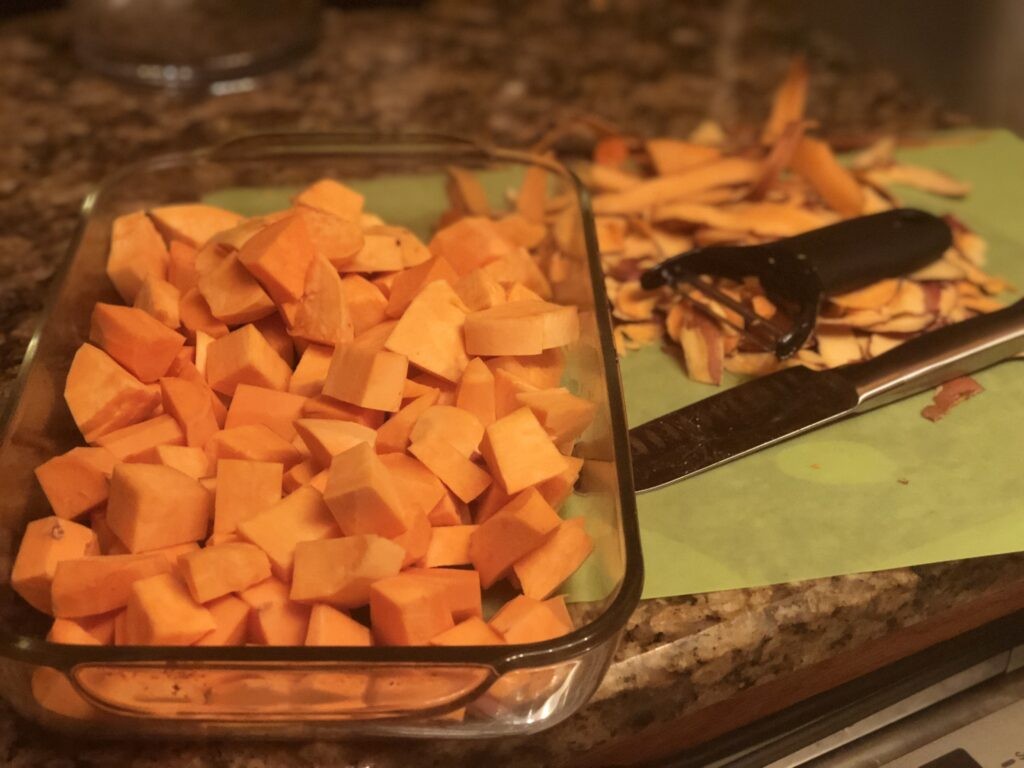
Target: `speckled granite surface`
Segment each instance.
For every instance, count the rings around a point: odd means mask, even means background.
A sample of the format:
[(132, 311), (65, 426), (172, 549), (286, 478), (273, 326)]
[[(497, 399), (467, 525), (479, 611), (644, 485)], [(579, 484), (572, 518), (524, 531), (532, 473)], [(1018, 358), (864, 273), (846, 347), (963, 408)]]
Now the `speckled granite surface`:
[[(211, 98), (131, 89), (78, 70), (70, 54), (67, 15), (24, 17), (0, 26), (0, 391), (5, 396), (36, 321), (47, 284), (74, 228), (76, 208), (93, 183), (120, 164), (159, 152), (205, 144), (243, 133), (280, 129), (423, 129), (480, 136), (511, 146), (528, 144), (559, 118), (577, 111), (597, 114), (631, 131), (649, 134), (684, 133), (708, 114), (740, 130), (757, 122), (792, 49), (808, 49), (815, 74), (812, 109), (833, 136), (941, 127), (957, 120), (933, 104), (904, 92), (898, 81), (795, 25), (779, 4), (711, 0), (672, 2), (538, 2), (518, 4), (438, 3), (417, 11), (327, 13), (321, 49), (294, 69), (267, 77), (255, 91)], [(172, 768), (219, 766), (292, 766), (557, 765), (657, 721), (692, 711), (795, 669), (800, 669), (1024, 577), (1024, 558), (1005, 557), (751, 590), (645, 602), (635, 614), (615, 663), (594, 701), (574, 718), (539, 736), (474, 744), (273, 744), (233, 743), (179, 744), (81, 743), (43, 732), (0, 705), (0, 764), (12, 766), (161, 766)]]

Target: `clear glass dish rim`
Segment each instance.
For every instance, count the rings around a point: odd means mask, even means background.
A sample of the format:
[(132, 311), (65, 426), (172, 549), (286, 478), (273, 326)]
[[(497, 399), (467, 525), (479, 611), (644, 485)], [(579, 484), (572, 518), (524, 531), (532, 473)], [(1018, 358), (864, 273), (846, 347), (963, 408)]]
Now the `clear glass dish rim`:
[(0, 624), (0, 656), (17, 661), (47, 666), (68, 671), (79, 665), (187, 663), (232, 666), (304, 664), (486, 666), (500, 674), (568, 661), (607, 641), (623, 628), (640, 600), (643, 581), (643, 565), (621, 381), (612, 339), (611, 322), (588, 191), (574, 172), (559, 162), (527, 152), (498, 148), (466, 138), (428, 133), (295, 132), (251, 134), (208, 147), (158, 155), (123, 166), (108, 175), (84, 198), (74, 233), (48, 290), (46, 300), (0, 418), (0, 434), (6, 443), (9, 429), (43, 333), (47, 327), (97, 201), (126, 175), (186, 164), (248, 159), (255, 161), (287, 157), (347, 154), (424, 156), (512, 162), (544, 166), (567, 179), (573, 187), (581, 214), (605, 376), (620, 497), (624, 550), (624, 576), (614, 599), (598, 617), (567, 635), (539, 643), (498, 646), (321, 647), (299, 646), (92, 646), (60, 644), (15, 632)]

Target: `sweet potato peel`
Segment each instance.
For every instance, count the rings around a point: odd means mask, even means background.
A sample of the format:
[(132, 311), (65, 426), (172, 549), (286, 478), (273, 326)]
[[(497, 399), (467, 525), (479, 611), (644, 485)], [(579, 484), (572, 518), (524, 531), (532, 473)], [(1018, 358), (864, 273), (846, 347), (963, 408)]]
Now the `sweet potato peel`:
[(963, 376), (947, 382), (940, 386), (933, 397), (933, 402), (922, 409), (921, 416), (933, 422), (937, 422), (947, 415), (952, 409), (961, 403), (983, 392), (984, 388), (974, 379), (968, 376)]

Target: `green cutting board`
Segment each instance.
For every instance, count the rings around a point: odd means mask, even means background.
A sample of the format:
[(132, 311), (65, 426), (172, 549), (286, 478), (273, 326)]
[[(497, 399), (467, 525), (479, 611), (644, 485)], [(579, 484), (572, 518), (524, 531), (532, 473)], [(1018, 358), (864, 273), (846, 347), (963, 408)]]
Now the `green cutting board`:
[[(825, 428), (677, 484), (638, 496), (646, 574), (644, 597), (649, 598), (764, 585), (1024, 550), (1024, 360), (1010, 360), (975, 376), (986, 391), (933, 424), (919, 415), (932, 396), (923, 394)], [(940, 213), (953, 212), (984, 236), (990, 244), (987, 270), (1024, 288), (1024, 143), (1007, 132), (992, 132), (973, 142), (900, 151), (903, 160), (944, 170), (975, 185), (970, 196), (954, 202), (909, 189), (897, 190), (903, 203)], [(692, 382), (683, 375), (677, 358), (654, 346), (630, 354), (621, 362), (629, 423), (633, 426), (714, 393), (717, 388)]]

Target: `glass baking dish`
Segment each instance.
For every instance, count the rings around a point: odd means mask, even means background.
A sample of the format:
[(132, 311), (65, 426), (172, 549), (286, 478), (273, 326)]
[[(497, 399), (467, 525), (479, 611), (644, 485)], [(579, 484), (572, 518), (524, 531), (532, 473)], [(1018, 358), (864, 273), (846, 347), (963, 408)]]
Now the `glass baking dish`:
[[(16, 389), (3, 414), (0, 463), (5, 488), (0, 501), (0, 553), (6, 559), (0, 591), (0, 690), (19, 712), (45, 725), (85, 735), (160, 736), (346, 737), (351, 736), (478, 737), (528, 733), (554, 725), (582, 706), (598, 685), (641, 591), (642, 566), (622, 397), (594, 231), (585, 190), (569, 170), (545, 158), (434, 136), (392, 138), (306, 134), (250, 136), (206, 150), (162, 156), (127, 167), (107, 179), (84, 203), (80, 224), (41, 325), (29, 346)], [(63, 645), (45, 641), (48, 619), (23, 603), (8, 586), (10, 566), (26, 523), (49, 512), (32, 472), (37, 463), (82, 442), (62, 398), (63, 383), (74, 351), (86, 338), (93, 303), (118, 300), (103, 272), (112, 220), (120, 214), (166, 203), (205, 200), (251, 215), (285, 207), (291, 191), (326, 176), (345, 181), (365, 193), (367, 210), (427, 237), (446, 207), (445, 168), (455, 165), (478, 172), (495, 208), (502, 208), (528, 168), (540, 165), (549, 172), (550, 200), (563, 207), (556, 233), (561, 270), (553, 286), (556, 300), (580, 307), (582, 339), (568, 351), (564, 387), (599, 403), (596, 419), (575, 450), (585, 463), (577, 489), (563, 508), (563, 515), (584, 515), (596, 550), (566, 589), (578, 629), (562, 638), (535, 644), (485, 647), (131, 647)]]

